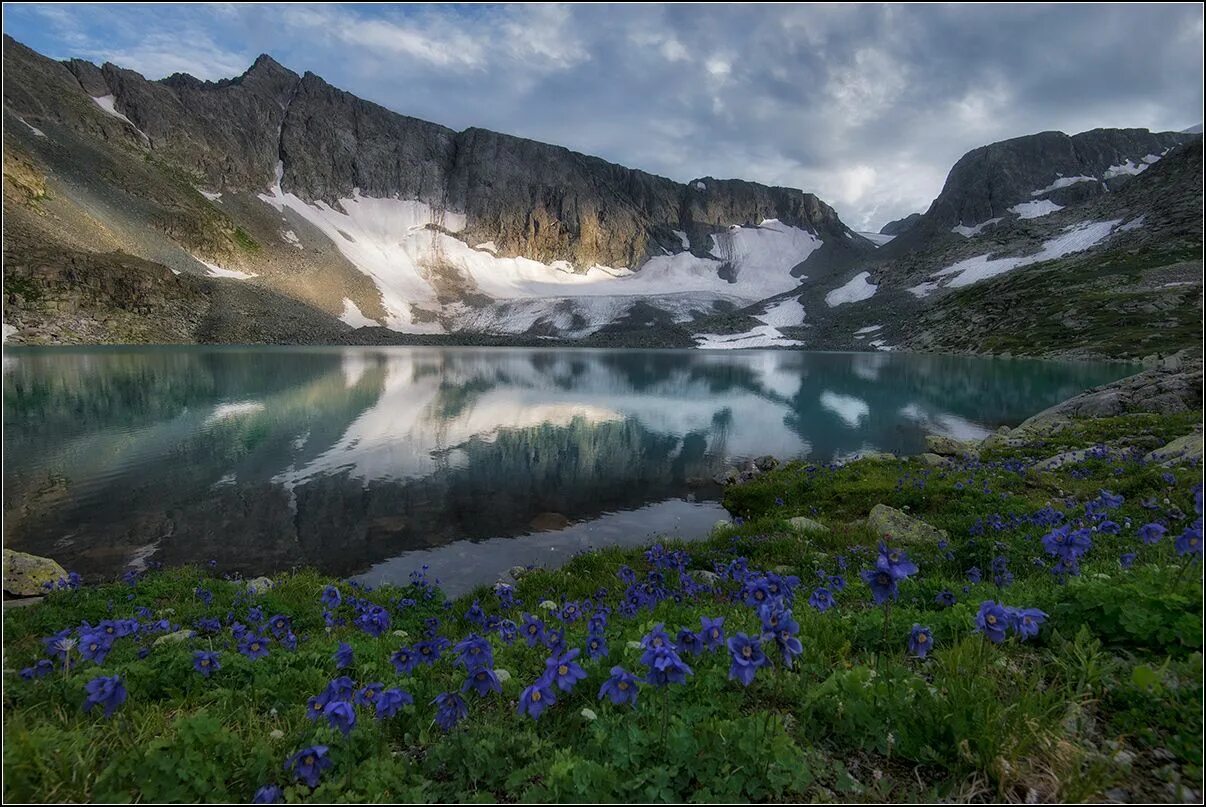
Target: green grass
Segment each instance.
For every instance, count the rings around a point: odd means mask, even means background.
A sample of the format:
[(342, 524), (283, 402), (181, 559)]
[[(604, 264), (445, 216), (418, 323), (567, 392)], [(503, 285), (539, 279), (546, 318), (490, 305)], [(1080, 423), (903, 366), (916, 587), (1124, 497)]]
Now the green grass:
[[(41, 605), (5, 612), (5, 797), (9, 800), (248, 800), (261, 784), (279, 783), (290, 801), (706, 801), (1101, 800), (1110, 788), (1123, 788), (1132, 799), (1171, 800), (1202, 785), (1202, 594), (1199, 566), (1186, 568), (1171, 546), (1183, 520), (1156, 546), (1138, 546), (1136, 527), (1175, 508), (1191, 514), (1197, 470), (1177, 469), (1171, 485), (1160, 468), (1098, 460), (1043, 474), (1001, 458), (983, 465), (932, 469), (915, 460), (860, 461), (835, 470), (796, 463), (729, 491), (725, 504), (744, 521), (702, 542), (664, 545), (687, 553), (686, 570), (714, 570), (743, 557), (749, 568), (799, 576), (793, 613), (805, 651), (793, 670), (784, 669), (776, 649), (749, 689), (727, 679), (727, 653), (683, 656), (695, 671), (686, 684), (660, 691), (643, 686), (636, 710), (598, 701), (595, 694), (613, 664), (641, 674), (640, 651), (629, 647), (655, 625), (698, 627), (700, 616), (724, 616), (726, 631), (758, 632), (754, 610), (732, 599), (738, 585), (722, 577), (719, 592), (669, 598), (628, 618), (618, 612), (625, 587), (616, 572), (626, 564), (642, 579), (652, 568), (642, 550), (608, 549), (577, 556), (561, 569), (531, 571), (516, 588), (524, 607), (505, 612), (487, 587), (445, 606), (413, 589), (380, 588), (364, 596), (392, 610), (391, 632), (376, 640), (349, 624), (327, 632), (318, 598), (327, 580), (310, 570), (281, 575), (271, 590), (251, 598), (241, 585), (195, 567), (150, 573), (139, 580), (51, 594)], [(466, 695), (470, 716), (447, 734), (433, 724), (433, 697), (458, 688), (465, 675), (449, 658), (400, 678), (387, 659), (392, 651), (423, 636), (425, 618), (439, 617), (441, 634), (456, 641), (473, 629), (465, 616), (472, 602), (518, 622), (523, 610), (547, 616), (540, 602), (588, 599), (614, 608), (607, 632), (609, 657), (582, 663), (589, 676), (537, 721), (515, 713), (519, 693), (543, 671), (546, 650), (492, 638), (496, 668), (510, 672), (501, 695)], [(231, 648), (229, 634), (154, 647), (140, 660), (138, 639), (120, 639), (102, 667), (87, 663), (29, 682), (14, 672), (42, 657), (41, 638), (65, 627), (132, 615), (141, 606), (179, 626), (230, 612), (244, 622), (252, 605), (291, 617), (299, 642), (294, 653), (274, 644), (268, 658), (251, 662)], [(870, 605), (869, 588), (857, 577), (877, 539), (861, 521), (875, 502), (901, 508), (950, 533), (949, 547), (909, 546), (919, 570), (887, 613)], [(1097, 534), (1079, 575), (1061, 584), (1036, 564), (1045, 527), (1010, 520), (1052, 505), (1075, 518), (1102, 487), (1126, 497), (1110, 517), (1125, 527), (1120, 535)], [(355, 649), (354, 679), (403, 687), (417, 703), (389, 721), (374, 721), (366, 709), (348, 738), (305, 718), (306, 702), (338, 674), (332, 655), (341, 640)], [(994, 645), (973, 631), (978, 604), (985, 599), (1043, 609), (1050, 617), (1037, 638)], [(1118, 441), (1141, 427), (1162, 438), (1184, 433), (1187, 419), (1131, 416), (1078, 424), (1077, 440)], [(282, 767), (288, 755), (315, 742), (329, 745), (335, 764), (315, 791), (291, 782)], [(110, 719), (81, 712), (85, 682), (100, 674), (123, 676), (130, 698)], [(822, 614), (806, 604), (819, 572), (838, 573), (840, 556), (847, 565), (837, 607)], [(1003, 589), (965, 579), (972, 564), (986, 571), (997, 554), (1005, 556), (1016, 579)], [(914, 622), (932, 628), (935, 648), (925, 661), (907, 654), (907, 637)], [(193, 651), (219, 649), (222, 669), (206, 680), (192, 670)], [(826, 534), (795, 534), (785, 520), (804, 514), (831, 527)], [(586, 625), (569, 625), (567, 646), (584, 646)], [(943, 610), (933, 600), (942, 589), (955, 593), (959, 603)], [(1119, 568), (1123, 551), (1138, 552), (1133, 569)], [(200, 586), (214, 595), (208, 607), (193, 592)], [(1154, 497), (1163, 510), (1145, 510), (1141, 501)], [(394, 607), (401, 596), (418, 599), (412, 607)], [(668, 571), (667, 586), (679, 590), (678, 574)]]

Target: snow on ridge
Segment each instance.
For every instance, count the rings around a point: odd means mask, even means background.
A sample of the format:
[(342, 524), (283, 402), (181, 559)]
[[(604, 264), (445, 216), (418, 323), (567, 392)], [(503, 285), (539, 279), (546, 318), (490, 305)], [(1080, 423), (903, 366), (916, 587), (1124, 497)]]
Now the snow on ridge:
[(214, 263), (209, 262), (194, 256), (194, 259), (206, 266), (210, 277), (227, 278), (245, 280), (259, 276), (253, 273), (246, 273), (239, 270), (229, 269), (224, 268)]
[(1125, 175), (1137, 175), (1141, 173), (1149, 167), (1150, 163), (1141, 160), (1136, 163), (1129, 159), (1124, 163), (1108, 167), (1103, 175), (1105, 179), (1109, 179)]
[(1065, 208), (1049, 200), (1043, 200), (1037, 200), (1021, 203), (1008, 208), (1009, 211), (1014, 213), (1021, 219), (1031, 219), (1041, 217), (1058, 211)]
[(220, 192), (208, 191), (204, 189), (198, 188), (198, 192), (209, 201), (219, 201), (223, 193)]
[(1030, 192), (1032, 197), (1042, 196), (1055, 190), (1070, 186), (1077, 183), (1089, 181), (1094, 182), (1100, 181), (1096, 177), (1083, 175), (1072, 177), (1059, 177), (1047, 187)]
[(678, 230), (672, 230), (673, 234), (678, 238), (684, 251), (689, 251), (691, 247), (690, 240), (686, 232)]
[[(963, 287), (1007, 272), (1019, 267), (1054, 259), (1092, 248), (1113, 233), (1122, 219), (1100, 222), (1085, 222), (1068, 226), (1062, 234), (1046, 241), (1038, 252), (1030, 255), (1005, 257), (993, 259), (988, 255), (977, 256), (960, 261), (951, 266), (933, 273), (930, 278), (953, 276), (944, 286), (952, 288)], [(921, 294), (914, 290), (919, 286), (909, 290), (919, 297), (925, 296), (932, 288)]]
[(45, 133), (40, 129), (36, 127), (29, 123), (21, 117), (17, 116), (18, 120), (33, 132), (38, 137), (46, 138)]
[(870, 334), (871, 333), (881, 329), (883, 325), (871, 325), (859, 329), (854, 332), (855, 334), (860, 335)]
[(126, 116), (117, 110), (115, 104), (116, 99), (114, 95), (110, 94), (103, 96), (92, 96), (91, 98), (96, 105), (103, 111), (111, 116), (123, 121), (136, 131), (145, 141), (149, 143), (150, 139), (145, 133)]
[(905, 289), (919, 299), (926, 297), (941, 286), (940, 281), (927, 281)]
[(364, 327), (379, 326), (380, 323), (364, 315), (354, 301), (345, 297), (343, 300), (343, 311), (339, 318), (341, 321), (350, 326), (357, 329)]
[(972, 227), (968, 227), (961, 224), (951, 228), (951, 232), (969, 238), (976, 236), (985, 228), (1000, 222), (1002, 219), (999, 217), (984, 221)]
[(865, 271), (856, 275), (844, 285), (832, 290), (825, 295), (825, 303), (832, 308), (843, 304), (858, 302), (871, 298), (876, 292), (878, 287), (869, 281), (870, 273)]

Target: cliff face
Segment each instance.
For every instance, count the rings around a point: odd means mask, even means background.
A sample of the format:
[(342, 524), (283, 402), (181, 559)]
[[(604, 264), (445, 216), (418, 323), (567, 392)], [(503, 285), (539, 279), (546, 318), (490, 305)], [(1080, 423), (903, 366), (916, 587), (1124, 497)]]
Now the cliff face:
[[(436, 210), (465, 215), (464, 238), (477, 242), (493, 241), (500, 253), (543, 261), (567, 260), (580, 269), (596, 264), (634, 268), (664, 248), (679, 249), (673, 229), (695, 235), (772, 219), (812, 231), (823, 240), (841, 239), (840, 250), (858, 254), (870, 245), (845, 237), (848, 231), (831, 208), (812, 194), (740, 181), (705, 178), (686, 185), (555, 146), (480, 129), (459, 132), (394, 112), (333, 87), (311, 72), (301, 77), (263, 55), (241, 77), (210, 83), (180, 73), (156, 82), (109, 63), (99, 67), (81, 60), (53, 63), (6, 37), (7, 85), (27, 86), (31, 73), (54, 85), (56, 121), (79, 128), (86, 97), (111, 97), (113, 110), (130, 120), (125, 127), (113, 115), (88, 115), (103, 122), (105, 138), (129, 142), (217, 191), (262, 192), (275, 184), (278, 162), (283, 170), (279, 185), (305, 201), (335, 205), (358, 191), (361, 196), (422, 201)], [(6, 103), (15, 113), (37, 116), (45, 112), (44, 90), (7, 94)]]

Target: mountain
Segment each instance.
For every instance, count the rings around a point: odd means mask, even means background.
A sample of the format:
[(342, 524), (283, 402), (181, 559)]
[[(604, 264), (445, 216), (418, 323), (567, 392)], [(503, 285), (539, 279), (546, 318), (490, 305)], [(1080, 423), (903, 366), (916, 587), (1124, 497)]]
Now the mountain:
[[(5, 202), (19, 223), (9, 253), (21, 257), (28, 243), (86, 252), (118, 251), (159, 263), (183, 275), (230, 279), (289, 298), (354, 327), (384, 327), (398, 333), (439, 334), (459, 331), (583, 337), (622, 319), (647, 302), (665, 324), (742, 305), (797, 286), (806, 267), (814, 275), (853, 265), (875, 247), (852, 232), (823, 200), (799, 190), (705, 177), (683, 184), (557, 147), (480, 129), (457, 131), (401, 115), (337, 89), (310, 73), (299, 76), (263, 55), (240, 77), (213, 83), (178, 74), (155, 82), (113, 65), (47, 59), (11, 39), (4, 40), (6, 174), (35, 189)], [(13, 311), (22, 333), (38, 327)]]
[(706, 176), (683, 184), (550, 145), (480, 129), (455, 130), (392, 112), (262, 56), (240, 77), (210, 83), (180, 73), (155, 82), (114, 65), (51, 60), (6, 37), (4, 43), (5, 338), (18, 342), (427, 343), (637, 345), (724, 349), (769, 346), (829, 349), (895, 349), (1127, 357), (1174, 351), (1198, 342), (1201, 305), (1201, 134), (1103, 128), (1075, 135), (1047, 131), (978, 148), (958, 160), (930, 209), (886, 225), (880, 233), (855, 233), (821, 199), (799, 190)]

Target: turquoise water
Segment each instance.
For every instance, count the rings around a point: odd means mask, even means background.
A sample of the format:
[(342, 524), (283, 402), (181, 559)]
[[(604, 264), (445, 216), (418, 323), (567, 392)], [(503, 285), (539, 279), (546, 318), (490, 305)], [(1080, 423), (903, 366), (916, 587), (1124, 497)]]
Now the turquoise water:
[(722, 514), (715, 489), (699, 484), (733, 461), (763, 455), (828, 461), (869, 449), (908, 453), (920, 452), (927, 430), (959, 437), (980, 437), (1081, 391), (1134, 371), (1125, 366), (879, 353), (722, 352), (542, 349), (141, 347), (80, 349), (18, 348), (4, 351), (4, 506), (6, 546), (51, 556), (88, 578), (109, 577), (151, 561), (171, 565), (214, 560), (219, 571), (259, 574), (307, 564), (337, 575), (363, 574), (375, 582), (404, 580), (411, 568), (428, 561), (453, 592), (490, 579), (514, 563), (553, 563), (579, 549), (668, 533), (697, 538)]

